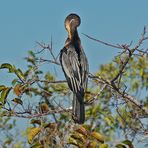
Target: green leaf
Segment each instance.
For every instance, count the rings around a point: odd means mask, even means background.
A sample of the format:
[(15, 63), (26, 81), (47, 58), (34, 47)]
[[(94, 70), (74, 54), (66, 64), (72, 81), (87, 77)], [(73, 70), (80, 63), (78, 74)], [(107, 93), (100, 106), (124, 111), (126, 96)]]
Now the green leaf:
[(25, 81), (25, 77), (22, 71), (20, 70), (22, 69), (17, 69), (15, 72), (15, 73), (19, 78), (20, 79), (24, 81)]
[(129, 140), (125, 140), (115, 146), (118, 148), (127, 148), (128, 145), (128, 148), (134, 148), (134, 147), (131, 141)]
[(121, 142), (129, 146), (129, 148), (134, 148), (134, 147), (131, 141), (127, 140)]
[(126, 146), (125, 145), (120, 143), (121, 144), (117, 144), (116, 147), (117, 148), (126, 148)]
[(22, 100), (18, 98), (13, 98), (15, 99), (11, 100), (17, 104), (23, 105), (23, 101)]
[(28, 54), (32, 56), (34, 59), (35, 57), (35, 56), (34, 52), (30, 50), (29, 52), (28, 50)]
[(8, 87), (4, 89), (1, 94), (0, 101), (3, 105), (4, 103), (5, 105), (6, 99), (9, 93), (12, 88), (10, 87)]
[(10, 74), (11, 73), (15, 72), (16, 69), (15, 66), (12, 65), (8, 63), (3, 63), (2, 65), (1, 63), (0, 69), (5, 69), (5, 68), (9, 70)]
[(50, 72), (46, 73), (45, 78), (46, 80), (51, 81), (55, 81), (55, 77), (50, 73), (48, 73)]
[(18, 81), (18, 79), (15, 79), (10, 83), (14, 86)]
[(2, 85), (0, 85), (0, 92), (6, 88), (6, 86)]

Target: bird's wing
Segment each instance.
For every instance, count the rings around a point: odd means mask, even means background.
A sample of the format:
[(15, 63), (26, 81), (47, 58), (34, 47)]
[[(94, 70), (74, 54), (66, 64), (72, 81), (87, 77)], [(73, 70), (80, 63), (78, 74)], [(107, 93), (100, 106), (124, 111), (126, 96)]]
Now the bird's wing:
[(67, 80), (68, 84), (72, 91), (78, 93), (76, 92), (80, 92), (82, 88), (81, 87), (81, 82), (82, 80), (80, 70), (80, 64), (79, 62), (77, 53), (75, 51), (74, 47), (72, 46), (67, 49), (66, 50), (66, 46), (64, 50), (62, 50), (60, 58), (61, 64)]
[(81, 75), (82, 79), (82, 85), (85, 90), (87, 87), (88, 76), (89, 68), (87, 59), (85, 54), (81, 46), (82, 51), (81, 49), (80, 59), (81, 61), (80, 62), (81, 66), (81, 70), (82, 76)]

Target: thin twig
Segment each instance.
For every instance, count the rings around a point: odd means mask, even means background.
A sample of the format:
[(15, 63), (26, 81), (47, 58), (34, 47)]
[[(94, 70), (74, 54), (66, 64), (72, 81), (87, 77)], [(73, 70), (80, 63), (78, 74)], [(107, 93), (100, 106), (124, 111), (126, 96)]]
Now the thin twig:
[(86, 105), (89, 105), (93, 103), (97, 100), (98, 96), (100, 96), (100, 95), (106, 87), (107, 85), (108, 84), (104, 84), (99, 92), (91, 99), (85, 102)]
[(41, 58), (40, 57), (39, 62), (48, 62), (53, 64), (60, 65), (60, 63), (54, 60), (49, 60)]
[(35, 80), (42, 83), (67, 83), (67, 81), (65, 80), (60, 80), (54, 81), (42, 80)]
[(49, 110), (48, 112), (43, 113), (39, 113), (28, 115), (24, 115), (24, 112), (21, 113), (20, 111), (20, 113), (16, 112), (9, 113), (11, 112), (5, 114), (5, 116), (13, 116), (23, 118), (30, 118), (28, 119), (36, 117), (40, 117), (52, 114), (54, 114), (52, 113), (57, 114), (67, 112), (71, 112), (72, 108), (71, 110), (71, 106), (70, 108), (62, 109)]
[[(96, 39), (84, 33), (82, 33), (83, 35), (92, 40), (98, 42), (107, 46), (114, 47), (112, 48), (124, 49), (124, 46), (123, 48), (124, 45), (120, 45), (118, 44), (116, 45), (105, 42), (98, 39)], [(131, 42), (129, 45), (125, 45), (128, 46), (128, 47), (131, 46)]]

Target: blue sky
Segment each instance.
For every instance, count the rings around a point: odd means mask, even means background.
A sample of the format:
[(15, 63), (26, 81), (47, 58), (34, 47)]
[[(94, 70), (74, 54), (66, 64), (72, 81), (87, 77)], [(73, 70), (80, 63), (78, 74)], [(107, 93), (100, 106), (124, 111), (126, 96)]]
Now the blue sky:
[[(36, 0), (8, 0), (0, 0), (0, 63), (8, 62), (14, 64), (18, 67), (25, 69), (26, 65), (25, 61), (22, 59), (27, 55), (27, 51), (36, 48), (36, 41), (42, 41), (46, 43), (50, 41), (51, 35), (53, 39), (53, 45), (55, 54), (57, 55), (64, 44), (67, 34), (64, 27), (64, 20), (67, 15), (71, 13), (77, 13), (81, 18), (81, 25), (78, 30), (82, 41), (82, 44), (88, 58), (91, 72), (97, 70), (100, 64), (106, 63), (111, 61), (114, 56), (118, 54), (119, 50), (104, 46), (94, 42), (82, 35), (84, 33), (92, 36), (98, 39), (111, 43), (117, 44), (130, 43), (130, 41), (136, 42), (139, 38), (144, 25), (148, 26), (148, 0), (109, 0), (91, 0), (93, 1), (85, 0), (80, 1), (76, 0)], [(7, 78), (2, 71), (0, 76), (0, 82), (5, 79), (7, 82)]]
[(46, 43), (50, 40), (52, 35), (53, 41), (53, 46), (57, 55), (63, 46), (67, 35), (63, 23), (66, 16), (70, 13), (74, 12), (80, 15), (82, 22), (79, 28), (79, 32), (85, 52), (86, 52), (90, 65), (90, 70), (94, 71), (98, 68), (99, 64), (109, 62), (118, 51), (117, 49), (110, 48), (103, 45), (98, 44), (88, 39), (80, 33), (85, 33), (99, 39), (112, 43), (128, 43), (132, 40), (136, 42), (142, 30), (144, 25), (148, 25), (147, 8), (148, 4), (148, 0), (123, 0), (125, 1), (118, 0), (114, 0), (110, 1), (106, 0), (94, 0), (89, 2), (85, 0), (78, 1), (62, 0), (64, 1), (54, 0), (27, 0), (23, 1), (17, 0), (10, 1), (6, 0), (4, 1), (0, 0), (0, 62), (9, 62), (14, 64), (19, 67), (24, 68), (25, 64), (26, 64), (23, 59), (27, 54), (27, 51), (36, 47), (36, 41), (42, 41)]

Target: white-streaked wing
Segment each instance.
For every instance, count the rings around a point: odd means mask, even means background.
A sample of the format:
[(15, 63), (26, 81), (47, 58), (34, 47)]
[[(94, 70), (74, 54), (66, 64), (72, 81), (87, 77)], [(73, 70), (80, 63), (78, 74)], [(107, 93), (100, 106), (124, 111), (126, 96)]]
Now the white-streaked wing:
[(81, 60), (80, 63), (82, 67), (82, 80), (83, 88), (86, 89), (87, 85), (88, 74), (89, 68), (87, 59), (82, 47), (81, 46), (81, 51), (82, 53), (80, 57)]
[(72, 87), (72, 90), (76, 92), (80, 91), (81, 83), (80, 65), (78, 58), (78, 56), (74, 49), (72, 48), (74, 47), (70, 47), (67, 51), (68, 52), (63, 52), (62, 55), (62, 60), (61, 58), (62, 64), (63, 70), (64, 70), (67, 77), (69, 78), (71, 87)]

